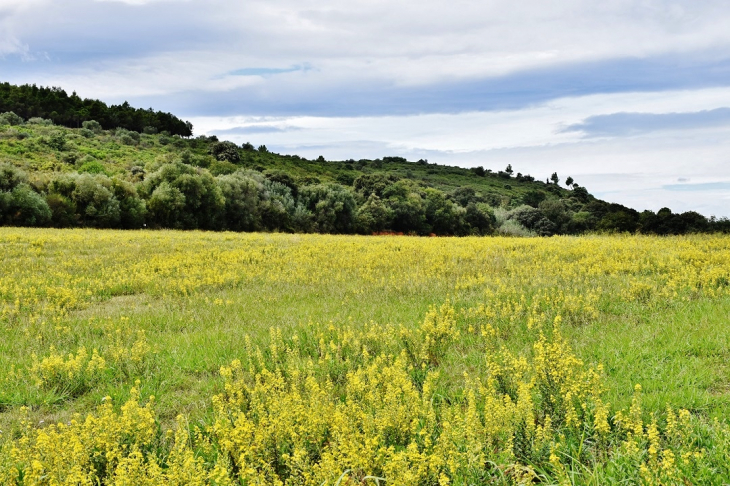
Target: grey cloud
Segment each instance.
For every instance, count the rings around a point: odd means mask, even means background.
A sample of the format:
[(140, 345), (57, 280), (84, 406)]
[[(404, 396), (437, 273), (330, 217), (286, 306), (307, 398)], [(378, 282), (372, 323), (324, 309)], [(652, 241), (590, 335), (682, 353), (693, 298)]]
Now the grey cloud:
[(672, 184), (662, 186), (662, 189), (670, 191), (730, 191), (730, 182), (725, 181), (725, 182), (694, 183)]
[(712, 110), (686, 113), (667, 113), (663, 114), (645, 113), (630, 113), (626, 112), (592, 116), (577, 124), (571, 125), (561, 131), (566, 132), (582, 132), (587, 137), (626, 136), (663, 130), (681, 130), (725, 126), (730, 125), (730, 108), (725, 107)]
[(268, 126), (241, 126), (228, 129), (214, 129), (209, 131), (210, 134), (221, 135), (236, 135), (259, 134), (283, 133), (302, 130), (300, 127), (288, 126), (284, 127)]
[[(577, 63), (523, 71), (508, 75), (471, 80), (455, 80), (415, 86), (399, 86), (385, 80), (351, 81), (345, 83), (329, 80), (326, 73), (300, 72), (296, 78), (283, 80), (274, 78), (261, 87), (249, 87), (222, 92), (191, 91), (153, 98), (141, 98), (135, 101), (142, 105), (162, 102), (166, 108), (188, 116), (244, 114), (278, 116), (305, 115), (336, 116), (400, 115), (520, 109), (558, 98), (599, 93), (648, 92), (682, 89), (695, 89), (730, 85), (730, 59), (709, 62), (693, 60), (693, 54), (683, 58), (665, 57), (650, 59), (618, 59), (609, 61)], [(583, 125), (567, 127), (568, 131), (586, 130), (608, 129), (613, 118), (606, 119), (588, 119)], [(722, 111), (696, 117), (711, 119), (724, 119), (727, 115)], [(635, 120), (637, 114), (626, 114)]]

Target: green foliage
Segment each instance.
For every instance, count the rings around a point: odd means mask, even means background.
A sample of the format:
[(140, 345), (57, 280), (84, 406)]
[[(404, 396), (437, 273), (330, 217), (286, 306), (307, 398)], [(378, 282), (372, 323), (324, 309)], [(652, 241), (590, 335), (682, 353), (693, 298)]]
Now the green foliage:
[(408, 233), (412, 232), (422, 234), (426, 233), (428, 229), (426, 222), (426, 204), (423, 189), (410, 180), (400, 180), (386, 187), (383, 193), (383, 197), (393, 214), (393, 230), (404, 233)]
[(7, 163), (0, 163), (0, 191), (4, 192), (13, 190), (19, 184), (27, 181), (27, 176), (25, 172)]
[(11, 126), (22, 125), (24, 121), (22, 118), (11, 111), (3, 113), (0, 114), (0, 125), (9, 125)]
[(94, 160), (89, 161), (85, 162), (79, 167), (78, 171), (79, 173), (100, 174), (106, 174), (106, 169), (104, 165), (98, 161)]
[(34, 191), (28, 184), (21, 182), (8, 192), (0, 192), (0, 221), (2, 224), (15, 226), (45, 226), (51, 221), (51, 212), (49, 207), (44, 198)]
[[(54, 204), (57, 208), (56, 216), (60, 218), (67, 218), (69, 209), (74, 206), (76, 213), (76, 219), (80, 225), (102, 228), (110, 228), (119, 227), (121, 220), (121, 212), (120, 203), (113, 192), (114, 186), (112, 180), (103, 175), (86, 174), (64, 175), (52, 181), (49, 187), (49, 194), (55, 194), (62, 197), (54, 199)], [(59, 224), (63, 221), (59, 220), (53, 222)]]
[(262, 214), (262, 198), (265, 189), (261, 183), (245, 175), (241, 171), (233, 174), (217, 177), (216, 182), (225, 200), (225, 227), (234, 231), (259, 231), (263, 229)]
[(147, 177), (143, 185), (143, 193), (149, 197), (148, 207), (152, 223), (163, 227), (187, 229), (217, 229), (221, 228), (225, 207), (225, 200), (220, 188), (209, 172), (186, 165), (180, 162), (162, 165), (157, 171)]
[[(536, 181), (532, 176), (515, 173), (511, 166), (501, 172), (482, 168), (468, 169), (430, 164), (426, 161), (410, 162), (401, 157), (341, 162), (270, 153), (262, 144), (257, 151), (250, 143), (240, 147), (211, 135), (185, 139), (171, 130), (148, 124), (137, 127), (120, 122), (113, 126), (103, 124), (93, 110), (73, 125), (84, 128), (70, 129), (54, 124), (47, 116), (59, 121), (52, 113), (30, 117), (21, 130), (12, 125), (22, 124), (24, 119), (7, 111), (0, 115), (0, 160), (7, 161), (0, 169), (4, 174), (3, 207), (8, 208), (11, 190), (23, 181), (49, 205), (52, 226), (111, 226), (121, 228), (155, 227), (302, 232), (360, 233), (387, 232), (423, 235), (434, 234), (445, 235), (492, 234), (531, 235), (578, 234), (588, 232), (638, 232), (665, 235), (715, 231), (730, 232), (730, 219), (708, 219), (695, 212), (676, 214), (669, 210), (640, 213), (628, 207), (599, 200), (569, 178), (565, 180), (571, 191), (551, 182)], [(107, 187), (119, 205), (119, 218), (86, 214), (87, 203), (80, 204), (77, 197), (52, 190), (55, 180), (67, 178), (72, 170), (126, 183), (122, 186)], [(18, 176), (12, 167), (22, 167), (31, 174)], [(182, 166), (173, 176), (168, 166)]]
[[(68, 127), (78, 127), (81, 123), (96, 120), (97, 124), (107, 130), (120, 127), (140, 132), (146, 127), (151, 127), (157, 130), (184, 136), (192, 136), (192, 125), (168, 113), (150, 110), (133, 108), (126, 102), (120, 105), (108, 105), (98, 100), (82, 99), (74, 93), (69, 96), (63, 89), (27, 85), (17, 86), (6, 83), (0, 83), (0, 112), (14, 111), (18, 116), (28, 119), (28, 123), (45, 124), (49, 122)], [(96, 125), (83, 127), (96, 132)]]
[(488, 235), (493, 233), (496, 228), (496, 218), (491, 207), (484, 203), (476, 203), (470, 202), (466, 207), (464, 218), (469, 227), (469, 231), (474, 234), (481, 235)]
[(82, 127), (85, 129), (90, 131), (96, 134), (101, 134), (102, 130), (101, 124), (94, 120), (87, 120), (82, 123)]
[(354, 180), (353, 185), (355, 191), (362, 196), (367, 198), (372, 194), (374, 194), (380, 198), (382, 198), (386, 189), (396, 182), (400, 180), (401, 178), (393, 174), (385, 173), (376, 173), (372, 174), (366, 174), (361, 176)]
[(432, 188), (428, 188), (424, 190), (425, 198), (425, 212), (427, 224), (430, 232), (439, 235), (453, 235), (466, 234), (465, 214), (466, 209), (448, 200), (443, 192), (437, 190)]
[(367, 200), (357, 211), (356, 219), (358, 231), (363, 234), (368, 234), (380, 232), (388, 228), (392, 219), (392, 211), (385, 204), (375, 193), (371, 193)]
[(323, 233), (347, 233), (352, 231), (355, 221), (356, 202), (352, 193), (346, 188), (337, 184), (321, 184), (312, 186), (306, 186), (301, 189), (300, 194), (301, 204), (312, 213), (316, 231)]
[(238, 147), (232, 142), (225, 141), (223, 142), (218, 142), (213, 144), (210, 149), (210, 153), (219, 161), (227, 161), (233, 163), (238, 163), (240, 160), (240, 155)]
[(47, 142), (48, 146), (55, 150), (62, 151), (66, 149), (67, 140), (66, 139), (65, 132), (60, 131), (51, 135)]

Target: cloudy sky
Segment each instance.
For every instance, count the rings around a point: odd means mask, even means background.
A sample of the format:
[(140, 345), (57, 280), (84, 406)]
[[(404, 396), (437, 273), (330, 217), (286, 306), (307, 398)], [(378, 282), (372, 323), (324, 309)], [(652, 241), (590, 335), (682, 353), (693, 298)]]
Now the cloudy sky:
[(641, 209), (697, 210), (707, 215), (730, 216), (730, 7), (726, 0), (560, 0), (403, 1), (367, 0), (205, 0), (0, 0), (0, 80), (58, 86), (83, 96), (169, 111), (194, 123), (196, 134), (215, 134), (232, 141), (264, 144), (276, 152), (331, 159), (372, 158), (395, 155), (466, 167), (479, 165), (497, 170), (511, 163), (515, 170), (544, 179), (556, 170), (563, 179), (569, 175), (597, 196)]

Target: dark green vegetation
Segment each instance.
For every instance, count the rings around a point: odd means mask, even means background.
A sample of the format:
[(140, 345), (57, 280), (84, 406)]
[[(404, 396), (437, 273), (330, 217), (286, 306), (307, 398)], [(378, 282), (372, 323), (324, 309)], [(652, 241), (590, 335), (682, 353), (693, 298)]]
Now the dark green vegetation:
[(25, 119), (41, 118), (50, 120), (55, 124), (73, 128), (80, 128), (83, 122), (94, 120), (105, 129), (115, 129), (120, 127), (129, 130), (156, 133), (164, 131), (183, 136), (192, 136), (192, 124), (183, 121), (171, 114), (157, 111), (132, 108), (127, 102), (120, 105), (108, 105), (98, 100), (82, 99), (74, 92), (70, 97), (62, 88), (29, 85), (15, 86), (8, 83), (0, 83), (0, 113), (11, 112)]
[[(66, 128), (40, 117), (27, 120), (10, 112), (0, 114), (0, 224), (20, 226), (131, 228), (143, 227), (216, 230), (345, 233), (367, 234), (385, 232), (427, 235), (485, 235), (489, 234), (530, 235), (579, 234), (591, 231), (666, 234), (730, 231), (730, 221), (709, 219), (695, 212), (676, 214), (665, 208), (656, 213), (636, 210), (597, 199), (569, 176), (563, 188), (556, 173), (546, 183), (513, 171), (511, 166), (502, 171), (434, 165), (425, 161), (409, 162), (399, 156), (370, 160), (327, 161), (272, 153), (263, 145), (256, 149), (249, 143), (240, 146), (212, 137), (185, 138), (149, 128), (138, 131), (122, 128), (106, 130), (111, 124), (138, 127), (137, 121), (122, 123), (112, 116), (103, 123), (86, 120), (81, 128)], [(53, 90), (38, 90), (74, 105), (78, 99)], [(130, 110), (130, 119), (137, 115), (162, 116), (158, 113)], [(16, 92), (0, 85), (0, 107), (6, 94)], [(111, 107), (109, 113), (127, 113), (126, 107)]]

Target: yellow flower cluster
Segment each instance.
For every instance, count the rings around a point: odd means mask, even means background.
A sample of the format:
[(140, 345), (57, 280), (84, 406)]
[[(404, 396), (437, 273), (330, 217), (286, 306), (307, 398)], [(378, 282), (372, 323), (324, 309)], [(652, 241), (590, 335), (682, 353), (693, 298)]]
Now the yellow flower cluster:
[[(430, 309), (422, 324), (407, 339), (423, 343), (417, 354), (398, 344), (403, 335), (372, 323), (361, 331), (332, 327), (319, 336), (318, 359), (308, 358), (302, 336), (286, 340), (280, 330), (273, 330), (267, 349), (247, 343), (245, 357), (221, 368), (225, 391), (213, 397), (213, 418), (210, 424), (191, 428), (180, 416), (176, 432), (161, 433), (150, 401), (143, 407), (136, 388), (118, 413), (108, 401), (84, 419), (77, 416), (69, 423), (35, 429), (27, 422), (19, 439), (5, 443), (0, 452), (0, 483), (9, 485), (62, 484), (152, 484), (349, 485), (374, 483), (383, 477), (390, 484), (473, 484), (500, 477), (513, 484), (536, 477), (535, 463), (558, 478), (568, 478), (568, 467), (582, 452), (571, 451), (566, 444), (597, 448), (603, 454), (616, 454), (633, 464), (647, 484), (667, 484), (665, 479), (688, 477), (683, 473), (695, 467), (702, 454), (692, 441), (692, 420), (687, 412), (667, 410), (666, 425), (661, 433), (656, 421), (643, 424), (639, 389), (630, 410), (618, 412), (613, 419), (602, 399), (601, 369), (587, 368), (573, 353), (560, 332), (560, 318), (535, 341), (531, 357), (518, 356), (506, 350), (485, 350), (486, 376), (465, 375), (462, 396), (457, 399), (442, 396), (437, 385), (441, 370), (433, 343), (445, 343), (456, 333), (455, 309), (449, 303)], [(62, 362), (81, 370), (84, 353), (79, 353)], [(366, 350), (375, 333), (379, 336), (381, 352), (371, 353)], [(604, 447), (609, 440), (620, 441), (618, 453)]]
[(40, 360), (33, 354), (33, 364), (29, 370), (29, 375), (37, 386), (60, 386), (74, 384), (74, 389), (93, 380), (97, 374), (104, 371), (106, 367), (106, 362), (95, 349), (90, 357), (85, 348), (81, 347), (75, 355), (71, 352), (65, 360), (63, 355), (57, 353), (54, 347), (50, 347), (50, 355)]
[[(475, 238), (439, 239), (313, 235), (281, 235), (181, 232), (127, 232), (84, 230), (0, 229), (0, 322), (8, 322), (24, 316), (59, 315), (114, 296), (144, 293), (151, 295), (189, 295), (205, 288), (222, 288), (253, 283), (269, 284), (340, 285), (351, 296), (381, 291), (414, 291), (438, 288), (447, 292), (487, 291), (499, 296), (505, 306), (504, 297), (519, 288), (510, 305), (518, 305), (520, 296), (539, 295), (542, 306), (560, 302), (564, 319), (591, 318), (602, 293), (610, 291), (641, 302), (677, 296), (690, 299), (700, 294), (718, 295), (730, 292), (730, 240), (720, 236), (693, 236), (665, 239), (646, 237), (564, 237), (544, 239)], [(444, 290), (442, 282), (449, 282), (449, 288)]]

